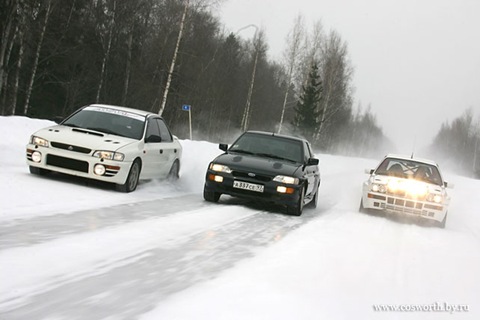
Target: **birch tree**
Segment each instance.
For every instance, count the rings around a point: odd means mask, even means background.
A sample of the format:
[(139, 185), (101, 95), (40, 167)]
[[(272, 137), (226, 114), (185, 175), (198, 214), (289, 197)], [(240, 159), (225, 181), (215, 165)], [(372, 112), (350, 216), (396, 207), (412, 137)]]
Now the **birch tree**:
[(287, 71), (286, 88), (282, 108), (280, 120), (278, 128), (278, 133), (281, 133), (289, 92), (292, 84), (293, 76), (294, 71), (298, 64), (299, 57), (302, 47), (302, 41), (305, 36), (305, 31), (303, 17), (300, 15), (298, 15), (295, 20), (293, 28), (289, 33), (287, 37), (287, 47), (284, 53), (285, 59), (285, 66)]
[(51, 12), (52, 0), (46, 0), (45, 15), (40, 27), (40, 31), (41, 30), (34, 57), (34, 61), (30, 78), (27, 88), (26, 92), (26, 96), (23, 111), (23, 115), (27, 115), (29, 108), (29, 104), (34, 82), (35, 80), (40, 54), (42, 47), (45, 34), (50, 16)]
[(180, 45), (182, 38), (185, 25), (186, 18), (190, 0), (186, 0), (179, 27), (179, 31), (172, 59), (168, 73), (165, 88), (162, 99), (160, 108), (158, 113), (161, 117), (165, 108), (170, 87), (175, 66)]

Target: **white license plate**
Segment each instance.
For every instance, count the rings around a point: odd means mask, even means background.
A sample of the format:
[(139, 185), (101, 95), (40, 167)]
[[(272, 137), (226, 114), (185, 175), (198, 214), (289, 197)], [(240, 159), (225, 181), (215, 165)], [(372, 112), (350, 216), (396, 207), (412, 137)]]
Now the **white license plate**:
[(235, 188), (246, 190), (263, 193), (264, 191), (264, 186), (262, 185), (255, 184), (246, 182), (238, 181), (234, 181), (233, 186)]

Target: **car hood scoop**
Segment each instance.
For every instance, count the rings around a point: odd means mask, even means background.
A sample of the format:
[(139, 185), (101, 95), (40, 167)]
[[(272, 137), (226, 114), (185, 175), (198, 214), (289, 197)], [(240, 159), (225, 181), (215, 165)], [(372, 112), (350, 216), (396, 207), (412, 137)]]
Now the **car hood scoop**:
[(89, 130), (58, 125), (40, 130), (34, 134), (46, 139), (51, 143), (58, 143), (68, 145), (77, 146), (94, 150), (110, 150), (114, 151), (133, 142), (135, 140), (128, 138), (114, 135), (104, 134)]

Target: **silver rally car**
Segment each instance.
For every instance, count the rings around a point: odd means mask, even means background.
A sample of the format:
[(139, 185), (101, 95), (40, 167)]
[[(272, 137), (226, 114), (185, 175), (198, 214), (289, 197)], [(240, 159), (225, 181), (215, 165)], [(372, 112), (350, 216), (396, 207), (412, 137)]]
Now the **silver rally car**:
[(375, 169), (365, 170), (370, 175), (369, 179), (363, 183), (362, 194), (359, 211), (366, 212), (386, 213), (414, 217), (423, 220), (428, 220), (440, 228), (444, 228), (446, 224), (447, 214), (450, 198), (446, 191), (447, 187), (453, 188), (444, 180), (436, 163), (432, 161), (397, 155), (387, 155)]
[(81, 108), (57, 125), (39, 130), (32, 135), (26, 147), (26, 160), (32, 174), (44, 174), (51, 171), (114, 183), (119, 191), (126, 192), (131, 192), (136, 189), (139, 179), (172, 178), (178, 177), (182, 148), (177, 138), (170, 131), (161, 117), (156, 114), (136, 109), (107, 105), (95, 104)]

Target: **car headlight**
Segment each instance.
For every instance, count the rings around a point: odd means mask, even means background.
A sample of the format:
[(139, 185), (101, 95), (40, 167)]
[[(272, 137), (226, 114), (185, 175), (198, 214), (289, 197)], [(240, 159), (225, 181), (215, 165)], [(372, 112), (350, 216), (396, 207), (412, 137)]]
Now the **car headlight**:
[(125, 157), (126, 156), (122, 153), (110, 151), (100, 150), (98, 150), (93, 153), (93, 157), (98, 157), (96, 158), (111, 160), (119, 161), (123, 161)]
[(31, 144), (39, 146), (48, 147), (48, 141), (45, 139), (35, 136), (31, 136), (30, 141)]
[(382, 193), (386, 193), (386, 186), (383, 184), (379, 184), (375, 183), (371, 185), (371, 191), (376, 192)]
[(294, 177), (279, 175), (277, 175), (273, 180), (273, 181), (282, 183), (287, 184), (297, 184), (299, 183), (299, 179)]
[(220, 172), (231, 173), (232, 171), (229, 167), (224, 165), (213, 163), (211, 163), (209, 167), (209, 169), (213, 171)]
[(428, 194), (427, 199), (427, 201), (432, 202), (438, 203), (442, 203), (443, 201), (443, 196), (440, 194)]

